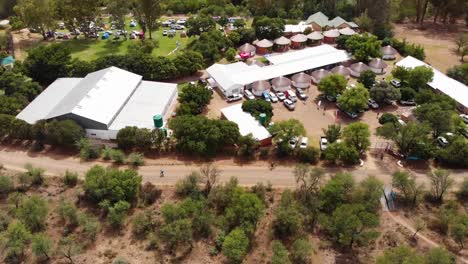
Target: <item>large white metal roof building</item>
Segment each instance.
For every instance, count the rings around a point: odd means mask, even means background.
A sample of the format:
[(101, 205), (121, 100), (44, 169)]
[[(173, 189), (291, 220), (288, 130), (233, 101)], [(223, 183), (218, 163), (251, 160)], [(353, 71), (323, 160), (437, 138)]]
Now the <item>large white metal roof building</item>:
[(207, 69), (208, 74), (215, 82), (215, 86), (217, 86), (225, 96), (229, 96), (235, 93), (241, 93), (244, 87), (251, 84), (256, 81), (266, 80), (270, 80), (275, 78), (322, 67), (350, 60), (351, 56), (345, 51), (336, 49), (328, 44), (319, 46), (269, 57), (267, 58), (272, 65), (261, 67), (255, 65), (249, 66), (243, 62), (239, 62), (225, 65), (223, 64), (214, 64)]
[(441, 72), (429, 65), (411, 56), (406, 57), (395, 64), (398, 66), (412, 69), (419, 66), (425, 66), (430, 68), (433, 70), (434, 74), (433, 80), (426, 84), (434, 89), (439, 91), (449, 96), (456, 101), (460, 110), (464, 112), (468, 112), (468, 86), (462, 83), (447, 76)]
[(114, 139), (119, 129), (129, 126), (136, 126), (142, 128), (154, 128), (153, 115), (168, 116), (168, 111), (171, 105), (177, 100), (177, 84), (142, 81), (142, 76), (115, 67), (111, 67), (89, 74), (84, 78), (59, 78), (46, 89), (22, 111), (16, 117), (32, 124), (43, 119), (71, 119), (75, 121), (86, 129), (88, 136), (104, 139)]
[(238, 125), (240, 134), (243, 136), (250, 134), (256, 139), (264, 145), (271, 143), (271, 135), (265, 127), (260, 124), (258, 120), (257, 120), (249, 113), (242, 111), (242, 104), (236, 104), (231, 106), (221, 109), (222, 114), (226, 119), (235, 123)]

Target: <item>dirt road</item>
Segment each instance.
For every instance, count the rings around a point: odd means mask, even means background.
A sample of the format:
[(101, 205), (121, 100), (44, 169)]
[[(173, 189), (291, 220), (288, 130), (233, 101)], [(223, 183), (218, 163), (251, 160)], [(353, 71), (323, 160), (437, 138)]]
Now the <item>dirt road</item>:
[[(94, 162), (82, 162), (78, 158), (62, 155), (38, 154), (16, 149), (3, 148), (0, 152), (0, 162), (6, 169), (18, 171), (22, 171), (26, 163), (46, 169), (48, 175), (55, 176), (63, 175), (66, 170), (75, 171), (82, 175), (92, 166), (96, 164), (110, 166), (112, 163)], [(221, 182), (227, 181), (230, 177), (235, 176), (238, 178), (240, 184), (247, 186), (254, 185), (259, 182), (265, 183), (270, 182), (273, 186), (280, 187), (291, 187), (295, 186), (292, 166), (277, 166), (272, 170), (264, 163), (253, 163), (245, 166), (223, 162), (214, 162), (222, 170), (221, 175)], [(199, 169), (199, 165), (185, 164), (179, 161), (149, 159), (146, 164), (138, 169), (144, 180), (160, 185), (173, 185), (179, 180), (191, 172)], [(347, 171), (352, 173), (358, 182), (369, 175), (374, 175), (388, 185), (391, 181), (391, 174), (396, 170), (400, 169), (393, 158), (387, 157), (383, 160), (370, 158), (365, 162), (364, 166), (359, 166), (348, 169), (326, 168), (326, 170), (330, 175), (340, 171)], [(426, 181), (424, 174), (427, 170), (413, 170), (412, 173), (417, 177), (418, 181)], [(468, 174), (467, 171), (456, 171), (451, 173), (459, 180)], [(164, 170), (165, 177), (160, 178), (160, 170)]]

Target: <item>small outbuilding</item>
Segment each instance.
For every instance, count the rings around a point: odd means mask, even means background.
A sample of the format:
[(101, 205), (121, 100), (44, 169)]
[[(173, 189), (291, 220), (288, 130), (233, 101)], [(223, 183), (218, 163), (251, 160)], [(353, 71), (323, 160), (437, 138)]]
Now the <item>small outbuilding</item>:
[(240, 54), (244, 53), (250, 57), (251, 57), (255, 56), (256, 52), (256, 48), (255, 46), (248, 43), (245, 43), (245, 44), (239, 47), (238, 50)]
[(319, 45), (324, 38), (324, 37), (321, 32), (317, 31), (315, 31), (307, 35), (308, 40), (307, 42), (309, 46), (314, 46)]
[(305, 89), (310, 87), (311, 80), (311, 76), (303, 72), (299, 73), (298, 73), (292, 76), (291, 81), (292, 79), (292, 85), (297, 88), (300, 88)]
[(291, 87), (291, 81), (289, 78), (281, 76), (282, 77), (278, 77), (272, 80), (272, 87), (274, 91), (279, 92), (283, 92), (289, 90)]
[(285, 52), (285, 51), (289, 50), (289, 48), (291, 41), (287, 38), (283, 36), (281, 36), (281, 37), (274, 40), (275, 48), (274, 46), (275, 51), (281, 52)]
[(340, 66), (337, 66), (330, 71), (334, 74), (339, 74), (347, 78), (349, 77), (351, 73), (349, 69), (346, 67), (342, 65), (338, 65)]
[(318, 69), (320, 70), (316, 70), (311, 73), (312, 81), (316, 84), (318, 84), (321, 80), (323, 78), (331, 74), (331, 72), (324, 69)]
[(373, 58), (369, 63), (370, 68), (374, 73), (379, 74), (384, 74), (386, 71), (387, 66), (388, 66), (382, 59), (378, 58)]
[(256, 53), (261, 54), (265, 54), (270, 53), (274, 44), (272, 41), (265, 39), (255, 42), (256, 48), (257, 46)]
[(263, 92), (265, 91), (269, 91), (271, 88), (271, 86), (269, 82), (264, 80), (259, 80), (261, 81), (256, 81), (251, 85), (252, 89), (252, 93), (256, 96), (262, 96)]
[(362, 62), (359, 62), (352, 64), (349, 68), (352, 76), (357, 78), (358, 77), (359, 77), (361, 73), (367, 70), (371, 70), (369, 69), (371, 68)]
[(395, 60), (398, 53), (396, 49), (389, 45), (383, 47), (381, 47), (380, 50), (382, 54), (382, 59), (387, 60)]
[(332, 30), (325, 31), (323, 34), (324, 38), (324, 42), (330, 44), (335, 43), (337, 37), (338, 38), (340, 35), (340, 33), (338, 29), (330, 29)]
[(291, 48), (296, 49), (301, 49), (305, 47), (308, 39), (306, 35), (302, 34), (298, 34), (296, 35), (295, 35), (290, 38), (291, 42)]
[(355, 31), (352, 29), (348, 27), (343, 27), (345, 28), (339, 29), (339, 33), (342, 35), (347, 36), (351, 36), (357, 34), (356, 31)]

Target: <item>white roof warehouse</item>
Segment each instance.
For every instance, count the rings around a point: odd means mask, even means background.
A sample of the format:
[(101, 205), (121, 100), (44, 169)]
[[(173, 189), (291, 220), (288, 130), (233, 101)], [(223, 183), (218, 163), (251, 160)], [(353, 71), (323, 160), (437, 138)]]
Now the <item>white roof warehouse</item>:
[(261, 125), (259, 121), (255, 119), (252, 115), (242, 110), (242, 104), (236, 104), (231, 106), (221, 109), (222, 115), (226, 119), (235, 123), (238, 125), (240, 134), (243, 136), (250, 134), (259, 141), (261, 145), (267, 145), (271, 144), (271, 135), (265, 127)]
[(214, 79), (218, 87), (225, 96), (229, 96), (235, 93), (241, 93), (244, 87), (256, 81), (263, 80), (269, 80), (275, 78), (322, 67), (350, 60), (350, 55), (345, 51), (336, 49), (328, 45), (321, 45), (321, 46), (285, 53), (280, 55), (272, 56), (267, 58), (272, 65), (261, 67), (255, 65), (249, 66), (243, 62), (239, 62), (225, 65), (221, 64), (215, 64), (208, 68), (207, 72), (210, 77)]
[(441, 72), (429, 65), (411, 56), (407, 56), (407, 57), (400, 61), (395, 64), (398, 66), (412, 69), (419, 66), (425, 66), (430, 68), (433, 70), (434, 74), (433, 80), (426, 84), (434, 89), (439, 91), (449, 96), (457, 102), (457, 105), (460, 110), (465, 113), (468, 113), (468, 87), (462, 83), (447, 76)]
[(72, 119), (85, 128), (88, 136), (103, 139), (115, 139), (118, 130), (127, 126), (136, 126), (140, 128), (154, 128), (153, 115), (167, 116), (170, 107), (177, 99), (177, 84), (143, 81), (141, 76), (115, 67), (111, 67), (89, 74), (84, 78), (60, 78), (55, 81), (21, 112), (16, 117), (32, 124), (43, 119)]

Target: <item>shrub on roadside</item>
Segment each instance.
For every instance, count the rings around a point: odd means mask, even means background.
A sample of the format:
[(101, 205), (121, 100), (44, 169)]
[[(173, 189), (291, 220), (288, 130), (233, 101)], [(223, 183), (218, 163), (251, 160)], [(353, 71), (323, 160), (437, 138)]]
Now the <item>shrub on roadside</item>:
[(144, 237), (149, 233), (155, 229), (156, 225), (156, 220), (153, 213), (150, 208), (146, 210), (142, 212), (141, 212), (135, 216), (132, 222), (132, 231), (135, 236), (140, 237)]
[(65, 173), (63, 180), (65, 185), (69, 187), (75, 187), (78, 181), (78, 173), (69, 171), (67, 170)]
[(140, 198), (145, 205), (149, 205), (154, 203), (161, 195), (162, 194), (162, 190), (158, 189), (155, 185), (149, 182), (146, 182), (145, 184), (140, 187)]
[(122, 151), (118, 149), (114, 149), (111, 153), (111, 158), (113, 162), (120, 165), (125, 163), (125, 155)]
[(307, 163), (315, 163), (318, 161), (319, 155), (319, 151), (317, 148), (310, 146), (306, 147), (308, 148), (300, 148), (297, 153), (297, 158), (298, 158), (300, 162)]
[(107, 220), (112, 227), (117, 229), (121, 228), (124, 224), (127, 216), (128, 210), (130, 209), (130, 205), (128, 202), (124, 201), (118, 201), (118, 202), (113, 205), (115, 206), (110, 207), (109, 210), (107, 217)]
[(11, 178), (11, 177), (4, 175), (0, 175), (0, 196), (8, 195), (14, 188), (14, 184)]
[(127, 164), (132, 166), (137, 167), (144, 165), (145, 161), (144, 160), (144, 155), (141, 153), (136, 152), (132, 152), (127, 158)]

